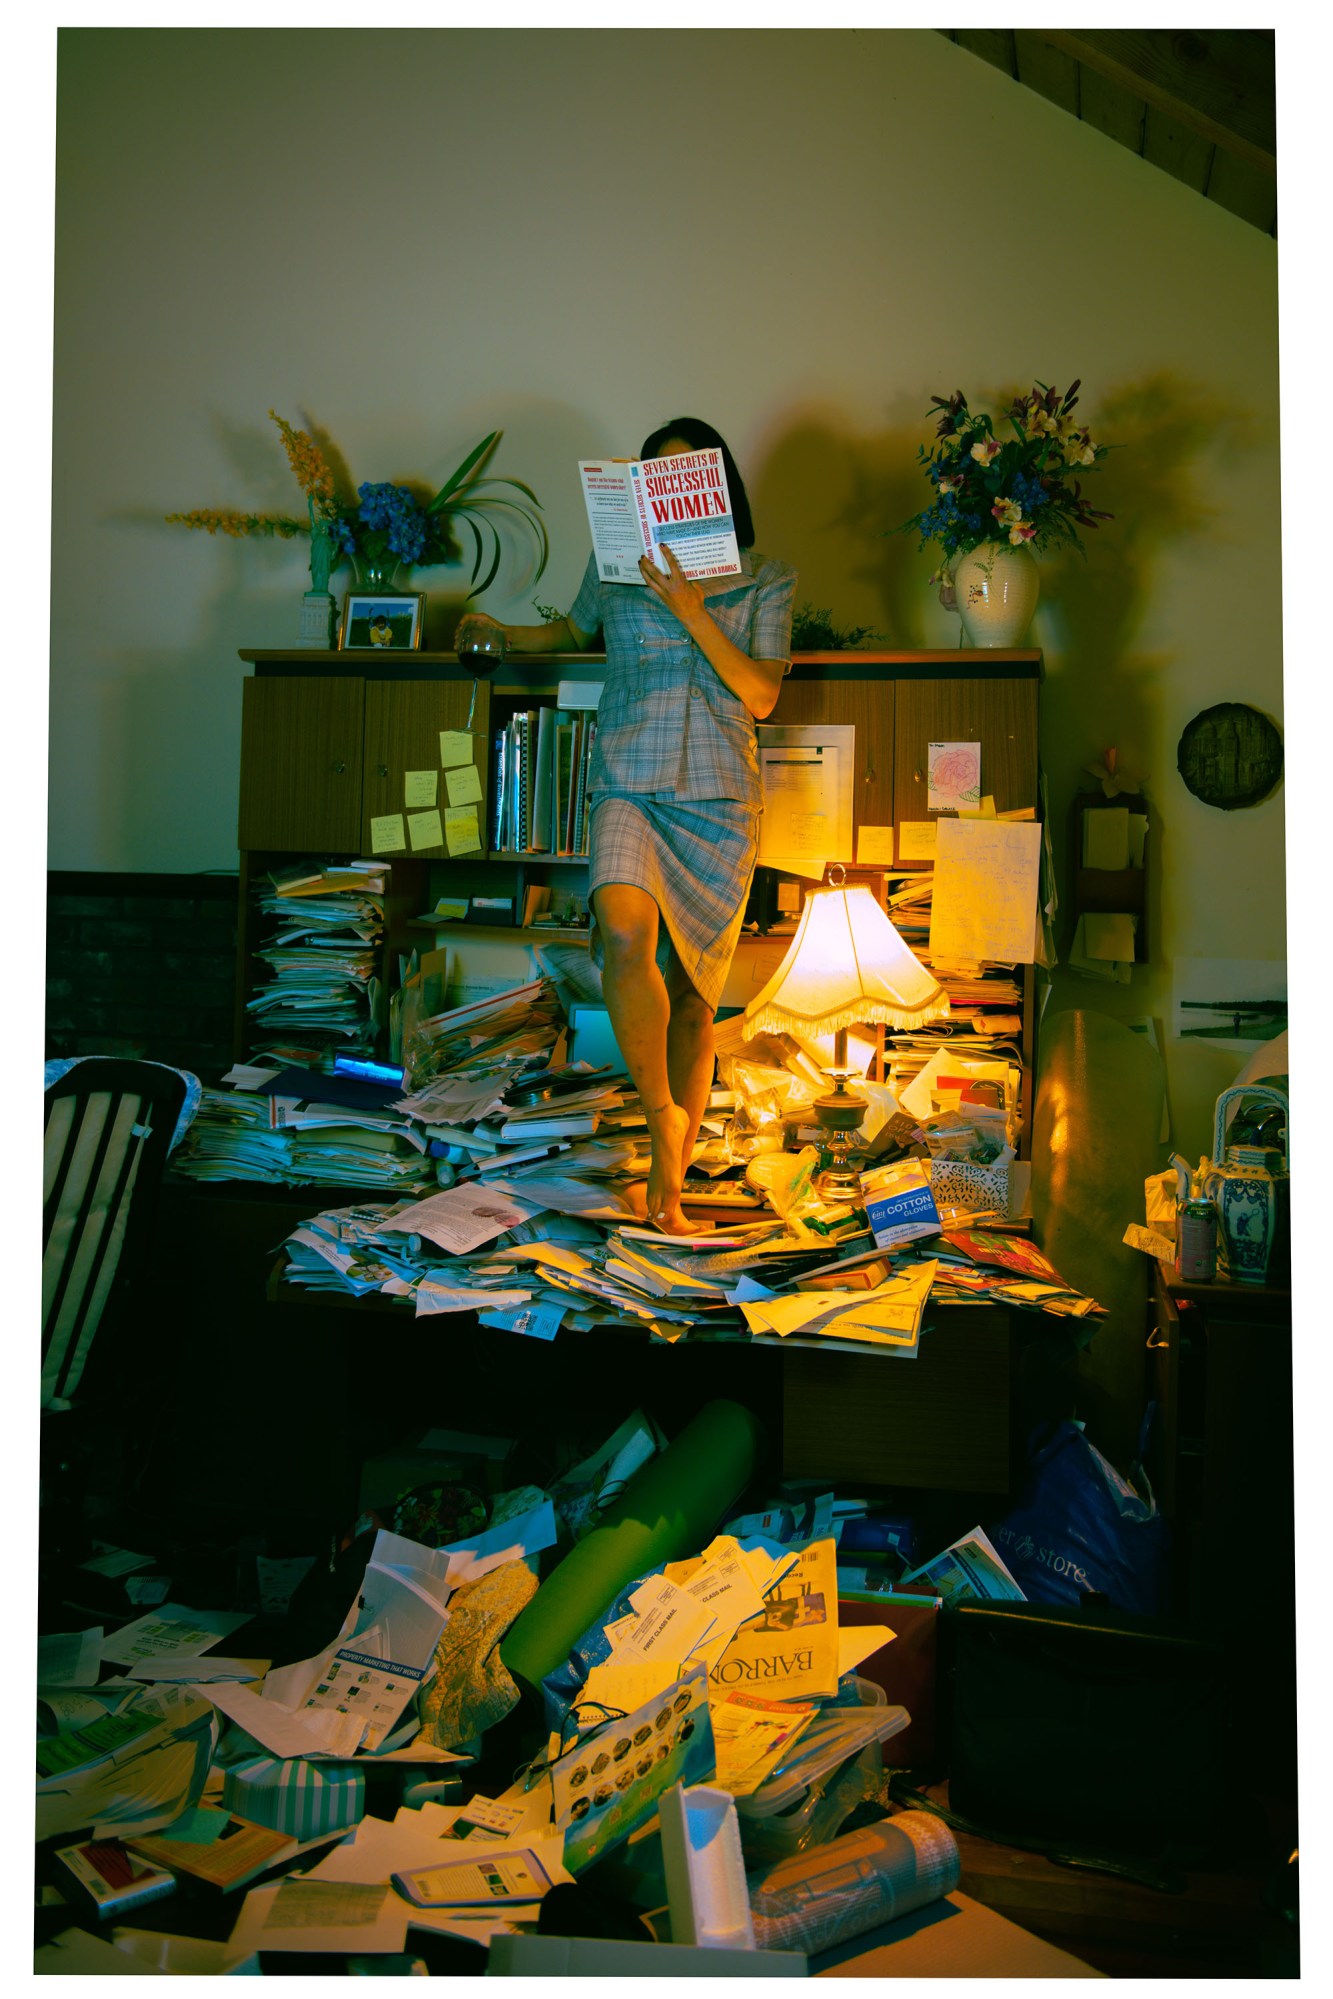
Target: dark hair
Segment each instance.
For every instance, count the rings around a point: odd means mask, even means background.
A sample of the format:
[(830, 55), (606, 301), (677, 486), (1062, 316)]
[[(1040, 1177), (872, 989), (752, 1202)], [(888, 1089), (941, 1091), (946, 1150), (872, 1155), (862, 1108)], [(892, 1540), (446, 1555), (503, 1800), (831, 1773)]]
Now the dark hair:
[(747, 494), (738, 467), (726, 442), (717, 430), (702, 420), (694, 417), (677, 417), (661, 425), (650, 434), (641, 447), (639, 455), (643, 459), (658, 456), (663, 446), (673, 438), (680, 439), (696, 450), (716, 448), (721, 451), (732, 508), (738, 545), (743, 549), (752, 549), (755, 539), (753, 521)]

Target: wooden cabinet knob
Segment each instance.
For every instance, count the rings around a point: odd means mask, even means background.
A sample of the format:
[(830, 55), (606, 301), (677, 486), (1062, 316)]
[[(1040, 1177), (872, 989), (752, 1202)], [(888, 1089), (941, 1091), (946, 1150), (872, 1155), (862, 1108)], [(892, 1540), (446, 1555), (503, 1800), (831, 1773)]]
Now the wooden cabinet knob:
[(331, 767), (334, 774), (344, 774), (347, 767), (345, 762), (341, 760), (336, 760)]

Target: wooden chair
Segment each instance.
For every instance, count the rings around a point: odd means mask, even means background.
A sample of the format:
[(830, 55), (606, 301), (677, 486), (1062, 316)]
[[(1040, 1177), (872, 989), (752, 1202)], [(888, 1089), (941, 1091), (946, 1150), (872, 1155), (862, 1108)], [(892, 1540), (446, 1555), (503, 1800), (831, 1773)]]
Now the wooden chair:
[(92, 1057), (75, 1062), (45, 1090), (42, 1293), (41, 1404), (43, 1411), (68, 1411), (87, 1366), (94, 1339), (123, 1311), (129, 1287), (146, 1248), (159, 1186), (181, 1113), (195, 1078), (167, 1066), (142, 1060)]

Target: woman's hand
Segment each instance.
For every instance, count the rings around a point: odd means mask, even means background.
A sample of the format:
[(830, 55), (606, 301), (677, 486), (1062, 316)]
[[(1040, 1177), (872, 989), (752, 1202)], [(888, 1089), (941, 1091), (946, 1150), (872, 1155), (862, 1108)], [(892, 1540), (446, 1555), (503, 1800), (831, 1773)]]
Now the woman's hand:
[(481, 652), (498, 658), (503, 657), (507, 649), (508, 631), (504, 625), (485, 612), (466, 612), (459, 622), (454, 635), (454, 649), (459, 656)]
[(697, 633), (700, 618), (708, 618), (703, 591), (697, 583), (686, 576), (669, 546), (664, 543), (659, 545), (668, 566), (665, 574), (648, 555), (641, 557), (639, 564), (641, 574), (654, 594), (689, 632)]

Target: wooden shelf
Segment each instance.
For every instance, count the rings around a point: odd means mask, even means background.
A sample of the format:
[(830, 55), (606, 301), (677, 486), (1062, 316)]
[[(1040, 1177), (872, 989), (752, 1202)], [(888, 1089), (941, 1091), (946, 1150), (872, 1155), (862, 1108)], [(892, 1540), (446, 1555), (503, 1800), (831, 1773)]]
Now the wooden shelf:
[(1119, 794), (1109, 799), (1099, 793), (1077, 792), (1070, 807), (1070, 854), (1073, 873), (1073, 921), (1086, 914), (1126, 914), (1136, 916), (1134, 963), (1148, 962), (1147, 888), (1148, 872), (1145, 853), (1145, 866), (1113, 870), (1088, 868), (1082, 865), (1084, 821), (1089, 813), (1119, 806), (1134, 815), (1148, 818), (1148, 802), (1142, 795)]
[(434, 921), (427, 917), (407, 919), (406, 928), (478, 939), (496, 935), (506, 941), (539, 942), (543, 940), (588, 940), (591, 926), (517, 926), (501, 923), (479, 923), (446, 918)]

